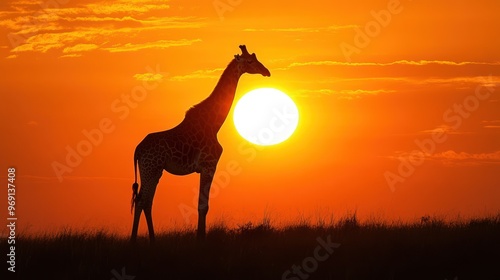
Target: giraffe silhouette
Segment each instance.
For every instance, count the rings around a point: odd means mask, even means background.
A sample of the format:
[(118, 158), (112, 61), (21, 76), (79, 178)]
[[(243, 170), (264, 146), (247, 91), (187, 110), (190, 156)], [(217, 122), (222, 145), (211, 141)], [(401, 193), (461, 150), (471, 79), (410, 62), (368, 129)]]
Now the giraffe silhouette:
[[(217, 138), (217, 134), (224, 122), (232, 105), (240, 76), (245, 73), (258, 74), (269, 77), (271, 72), (259, 61), (254, 53), (249, 54), (245, 45), (239, 45), (242, 55), (236, 55), (224, 71), (210, 96), (198, 104), (192, 107), (186, 112), (184, 120), (177, 126), (169, 130), (148, 134), (138, 145), (135, 150), (134, 159), (135, 181), (133, 185), (132, 204), (131, 210), (135, 210), (131, 238), (132, 242), (136, 240), (139, 222), (142, 211), (144, 211), (149, 233), (150, 241), (154, 241), (154, 231), (152, 217), (152, 204), (156, 188), (163, 170), (175, 175), (187, 175), (195, 172), (200, 174), (200, 184), (198, 204), (198, 216), (197, 237), (202, 240), (205, 236), (206, 218), (209, 208), (209, 192), (218, 161), (222, 153), (223, 149)], [(137, 165), (139, 165), (141, 184), (140, 191), (137, 181)]]

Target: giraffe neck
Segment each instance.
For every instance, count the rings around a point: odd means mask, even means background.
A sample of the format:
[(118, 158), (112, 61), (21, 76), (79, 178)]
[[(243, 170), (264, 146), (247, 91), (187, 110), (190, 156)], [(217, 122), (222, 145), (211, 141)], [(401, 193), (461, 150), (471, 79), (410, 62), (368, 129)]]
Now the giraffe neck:
[(188, 111), (186, 118), (190, 114), (194, 115), (197, 122), (201, 122), (211, 131), (217, 133), (226, 119), (232, 105), (234, 98), (238, 82), (241, 74), (238, 68), (238, 63), (234, 58), (226, 68), (222, 74), (211, 95)]

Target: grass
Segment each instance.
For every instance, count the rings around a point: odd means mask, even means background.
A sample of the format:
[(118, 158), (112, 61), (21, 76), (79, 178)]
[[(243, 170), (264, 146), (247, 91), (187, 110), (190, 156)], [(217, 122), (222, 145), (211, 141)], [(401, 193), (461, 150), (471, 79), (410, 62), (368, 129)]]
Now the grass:
[[(152, 246), (144, 236), (133, 246), (126, 238), (100, 231), (81, 233), (68, 230), (56, 234), (33, 237), (20, 236), (17, 240), (16, 273), (8, 273), (16, 279), (113, 279), (117, 280), (164, 279), (399, 279), (500, 279), (500, 216), (457, 222), (445, 222), (436, 218), (424, 217), (417, 223), (412, 224), (371, 222), (360, 224), (354, 214), (337, 222), (309, 225), (303, 221), (296, 224), (277, 229), (272, 227), (268, 219), (257, 225), (249, 223), (230, 230), (222, 224), (213, 226), (208, 232), (206, 242), (197, 243), (193, 230), (161, 233)], [(341, 244), (330, 253), (321, 246), (320, 240)], [(7, 251), (6, 244), (2, 242), (2, 253)]]

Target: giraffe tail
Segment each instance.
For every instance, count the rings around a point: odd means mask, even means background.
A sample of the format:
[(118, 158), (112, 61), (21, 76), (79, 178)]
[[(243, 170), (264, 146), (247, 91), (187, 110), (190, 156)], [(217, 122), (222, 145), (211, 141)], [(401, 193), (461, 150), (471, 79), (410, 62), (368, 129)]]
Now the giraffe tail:
[(134, 156), (134, 167), (135, 177), (135, 181), (132, 186), (132, 191), (133, 191), (132, 195), (131, 204), (131, 214), (136, 203), (138, 191), (139, 186), (137, 182), (137, 161), (138, 161), (137, 157), (137, 153), (135, 153)]
[(132, 213), (134, 206), (135, 205), (138, 191), (138, 183), (134, 183), (132, 187), (133, 191), (131, 203), (131, 213)]

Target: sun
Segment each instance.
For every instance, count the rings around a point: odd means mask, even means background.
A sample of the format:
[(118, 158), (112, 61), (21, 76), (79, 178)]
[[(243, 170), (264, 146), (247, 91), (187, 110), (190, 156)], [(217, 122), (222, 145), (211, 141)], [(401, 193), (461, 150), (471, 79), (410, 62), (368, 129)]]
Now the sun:
[(255, 144), (265, 146), (278, 144), (289, 138), (294, 132), (298, 124), (299, 116), (297, 107), (293, 100), (287, 95), (281, 91), (273, 88), (259, 88), (249, 92), (239, 99), (234, 110), (233, 118), (236, 129), (240, 135), (248, 141)]

